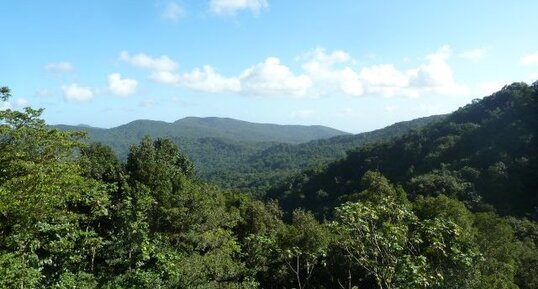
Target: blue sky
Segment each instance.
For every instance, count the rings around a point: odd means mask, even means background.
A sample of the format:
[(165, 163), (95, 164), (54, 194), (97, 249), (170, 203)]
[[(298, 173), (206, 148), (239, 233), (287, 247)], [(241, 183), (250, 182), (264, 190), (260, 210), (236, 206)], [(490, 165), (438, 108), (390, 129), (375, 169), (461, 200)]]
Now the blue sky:
[(2, 0), (0, 4), (0, 30), (2, 37), (0, 48), (0, 84), (12, 88), (14, 98), (0, 107), (18, 109), (28, 105), (45, 108), (44, 117), (49, 123), (86, 124), (102, 127), (112, 127), (137, 119), (173, 121), (188, 116), (211, 116), (230, 117), (249, 121), (288, 124), (322, 124), (355, 133), (375, 129), (403, 120), (452, 111), (476, 98), (480, 98), (513, 81), (533, 82), (538, 79), (538, 40), (536, 36), (538, 1), (412, 1), (397, 1), (209, 0), (183, 1), (151, 0), (40, 1)]

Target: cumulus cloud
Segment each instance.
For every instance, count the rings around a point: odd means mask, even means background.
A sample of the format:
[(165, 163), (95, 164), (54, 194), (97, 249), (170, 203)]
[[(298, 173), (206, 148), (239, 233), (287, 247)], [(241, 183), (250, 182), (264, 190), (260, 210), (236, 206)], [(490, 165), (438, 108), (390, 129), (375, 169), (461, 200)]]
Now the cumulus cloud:
[(45, 66), (45, 70), (49, 72), (56, 73), (68, 73), (74, 71), (74, 66), (72, 63), (63, 61), (65, 62), (61, 62), (49, 63)]
[(132, 57), (124, 51), (120, 58), (138, 67), (151, 70), (149, 78), (154, 81), (198, 91), (215, 93), (228, 92), (254, 96), (286, 96), (293, 97), (318, 96), (330, 94), (342, 94), (352, 96), (383, 96), (388, 97), (395, 96), (418, 97), (422, 95), (468, 95), (469, 89), (464, 85), (458, 84), (454, 78), (452, 69), (448, 62), (452, 54), (450, 46), (443, 46), (438, 50), (424, 57), (422, 63), (410, 68), (402, 70), (389, 63), (358, 67), (355, 60), (345, 51), (339, 50), (328, 52), (321, 48), (302, 54), (296, 60), (301, 63), (302, 72), (294, 72), (276, 57), (268, 57), (264, 61), (245, 69), (240, 73), (234, 76), (225, 76), (218, 73), (214, 67), (208, 65), (185, 72), (178, 71), (178, 66), (175, 61), (166, 56), (155, 58), (141, 53)]
[(408, 72), (402, 72), (398, 70), (391, 64), (380, 64), (362, 68), (360, 74), (360, 79), (364, 82), (367, 87), (367, 91), (369, 94), (382, 95), (387, 97), (391, 97), (399, 94), (403, 96), (409, 96), (413, 97), (417, 95), (410, 90), (409, 91), (410, 73)]
[(132, 79), (122, 78), (119, 73), (113, 73), (108, 76), (108, 87), (109, 91), (118, 96), (122, 96), (123, 97), (128, 96), (132, 94), (136, 91), (138, 84), (137, 80)]
[(265, 0), (210, 0), (210, 10), (215, 13), (221, 15), (225, 14), (234, 15), (237, 11), (242, 10), (249, 10), (255, 14), (257, 14), (263, 9), (268, 7), (268, 2)]
[(475, 49), (468, 50), (463, 52), (459, 54), (459, 57), (470, 60), (477, 60), (481, 59), (486, 56), (486, 51), (483, 49), (479, 48), (475, 48)]
[(294, 75), (288, 67), (281, 64), (279, 59), (274, 57), (268, 57), (265, 61), (247, 69), (241, 74), (239, 78), (241, 85), (241, 93), (245, 95), (270, 96), (304, 96), (307, 90), (311, 87), (312, 83), (311, 79), (305, 75)]
[(168, 72), (176, 70), (178, 68), (178, 64), (169, 57), (165, 55), (158, 57), (151, 57), (143, 53), (141, 53), (134, 55), (130, 55), (128, 52), (124, 51), (120, 53), (120, 60), (129, 63), (135, 67), (140, 68), (161, 72)]
[(153, 72), (149, 77), (151, 79), (157, 82), (186, 88), (197, 91), (210, 92), (238, 92), (240, 89), (240, 84), (237, 78), (229, 77), (231, 78), (225, 77), (217, 73), (213, 67), (207, 65), (202, 68), (195, 68), (190, 72), (181, 74), (172, 72), (162, 71)]
[(149, 79), (160, 83), (182, 87), (193, 90), (213, 93), (224, 92), (230, 92), (253, 96), (286, 96), (299, 97), (304, 96), (313, 83), (307, 75), (296, 75), (286, 66), (282, 64), (278, 58), (273, 57), (269, 57), (265, 60), (246, 69), (238, 75), (229, 77), (219, 74), (214, 67), (207, 65), (200, 68), (195, 68), (188, 72), (180, 73), (177, 69), (178, 66), (176, 62), (165, 56), (158, 58), (153, 58), (144, 54), (140, 54), (130, 57), (127, 52), (122, 52), (120, 58), (131, 63), (137, 67), (152, 70)]
[(403, 87), (408, 86), (409, 82), (408, 76), (406, 74), (399, 71), (391, 64), (382, 64), (363, 68), (360, 73), (360, 77), (367, 83), (371, 85), (380, 86), (392, 86)]
[(426, 56), (426, 63), (422, 64), (419, 68), (411, 72), (411, 80), (412, 84), (418, 87), (435, 87), (449, 85), (453, 82), (452, 71), (446, 61), (450, 55), (451, 51), (449, 46), (444, 46), (436, 52)]
[(25, 107), (29, 106), (29, 102), (26, 99), (22, 98), (17, 98), (15, 101), (16, 106), (21, 107)]
[(210, 92), (214, 93), (221, 92), (230, 92), (239, 93), (243, 95), (258, 96), (294, 96), (299, 97), (304, 95), (313, 82), (305, 75), (294, 75), (288, 67), (281, 64), (279, 58), (269, 57), (263, 62), (246, 69), (238, 76), (226, 77), (218, 73), (212, 66), (206, 65), (201, 68), (195, 68), (191, 71), (182, 74), (163, 71), (154, 72), (150, 75), (150, 79), (162, 83), (175, 85), (197, 91)]
[(444, 95), (465, 95), (470, 92), (466, 86), (457, 84), (454, 80), (452, 70), (446, 60), (451, 56), (451, 50), (449, 46), (445, 45), (435, 52), (425, 57), (426, 62), (416, 69), (409, 71), (410, 77), (410, 83), (413, 89), (418, 93), (430, 93)]
[(183, 7), (177, 3), (175, 2), (169, 2), (164, 11), (162, 15), (164, 18), (172, 21), (175, 22), (184, 17), (186, 13)]
[(308, 76), (314, 80), (316, 84), (315, 86), (318, 94), (322, 94), (338, 90), (353, 96), (361, 96), (364, 92), (364, 88), (358, 73), (348, 66), (340, 67), (342, 64), (346, 64), (350, 62), (351, 58), (346, 52), (339, 50), (334, 51), (328, 54), (323, 48), (318, 48), (313, 51), (305, 54), (299, 58), (306, 60), (302, 67)]
[(64, 99), (69, 100), (67, 101), (85, 102), (90, 101), (93, 97), (93, 92), (91, 88), (87, 87), (81, 86), (75, 83), (73, 83), (69, 85), (65, 85), (61, 87), (62, 90), (64, 95)]
[(465, 86), (457, 84), (454, 80), (452, 70), (447, 61), (451, 54), (450, 46), (443, 46), (437, 51), (426, 56), (422, 64), (417, 67), (405, 70), (399, 70), (392, 64), (380, 64), (354, 69), (353, 60), (346, 52), (339, 50), (328, 53), (319, 48), (309, 53), (305, 54), (303, 68), (307, 74), (314, 80), (318, 93), (324, 94), (336, 91), (342, 93), (353, 96), (372, 95), (379, 95), (387, 97), (396, 96), (418, 97), (423, 94), (458, 95), (468, 94), (468, 90)]
[(204, 65), (202, 69), (196, 68), (191, 71), (192, 72), (185, 73), (178, 77), (178, 85), (183, 86), (190, 89), (198, 91), (211, 92), (239, 92), (241, 89), (241, 85), (239, 79), (232, 77), (225, 77), (217, 73), (214, 68), (208, 65)]
[(538, 64), (538, 51), (533, 53), (524, 56), (524, 57), (521, 58), (520, 63), (523, 65), (533, 65)]

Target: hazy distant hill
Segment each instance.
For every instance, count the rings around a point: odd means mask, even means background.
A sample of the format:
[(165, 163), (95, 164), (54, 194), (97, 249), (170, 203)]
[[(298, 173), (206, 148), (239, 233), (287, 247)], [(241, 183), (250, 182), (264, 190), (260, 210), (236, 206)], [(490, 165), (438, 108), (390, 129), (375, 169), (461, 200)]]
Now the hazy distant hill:
[(162, 137), (194, 139), (207, 138), (220, 138), (243, 142), (267, 142), (296, 144), (318, 139), (328, 138), (349, 133), (323, 126), (282, 125), (254, 123), (227, 118), (207, 117), (208, 118), (188, 117), (171, 123), (149, 120), (137, 120), (130, 123), (109, 129), (96, 128), (83, 125), (76, 126), (62, 125), (56, 125), (57, 128), (71, 130), (80, 130), (88, 132), (92, 141), (99, 141), (110, 145), (121, 155), (125, 155), (129, 145), (139, 142), (145, 135), (153, 138)]

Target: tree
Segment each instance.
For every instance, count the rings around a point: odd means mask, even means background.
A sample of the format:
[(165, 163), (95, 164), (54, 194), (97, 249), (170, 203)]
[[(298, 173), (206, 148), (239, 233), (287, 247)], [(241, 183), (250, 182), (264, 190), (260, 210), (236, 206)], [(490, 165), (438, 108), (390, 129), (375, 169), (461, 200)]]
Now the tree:
[(479, 288), (517, 288), (515, 281), (515, 277), (517, 270), (517, 262), (518, 244), (514, 237), (514, 232), (506, 220), (490, 212), (486, 213), (479, 213), (475, 215), (474, 224), (476, 231), (475, 239), (485, 259), (480, 265), (480, 284)]
[(310, 280), (314, 275), (314, 271), (320, 267), (324, 266), (328, 248), (329, 240), (329, 235), (327, 229), (324, 225), (318, 223), (312, 214), (301, 210), (296, 210), (293, 214), (293, 219), (291, 224), (280, 238), (280, 247), (282, 256), (285, 263), (295, 278), (298, 289), (308, 288)]
[(419, 220), (406, 204), (396, 200), (403, 196), (385, 178), (378, 173), (369, 172), (363, 177), (363, 181), (368, 185), (366, 190), (359, 194), (362, 198), (360, 202), (354, 203), (346, 203), (336, 209), (336, 218), (332, 225), (333, 231), (338, 237), (339, 246), (343, 248), (356, 264), (365, 269), (376, 281), (378, 288), (427, 288), (441, 285), (445, 282), (443, 274), (445, 266), (460, 266), (464, 268), (472, 268), (478, 254), (460, 238), (461, 230), (455, 223), (438, 218)]
[[(42, 111), (25, 107), (24, 111), (0, 110), (0, 191), (0, 261), (8, 267), (1, 270), (6, 274), (2, 282), (13, 285), (20, 288), (61, 284), (65, 275), (70, 273), (86, 275), (85, 279), (92, 279), (96, 252), (103, 246), (103, 240), (93, 226), (97, 220), (108, 214), (108, 201), (107, 187), (100, 182), (83, 177), (80, 168), (74, 160), (76, 153), (82, 146), (80, 133), (64, 132), (48, 128), (40, 117)], [(9, 89), (3, 87), (0, 92), (4, 101), (10, 96)]]

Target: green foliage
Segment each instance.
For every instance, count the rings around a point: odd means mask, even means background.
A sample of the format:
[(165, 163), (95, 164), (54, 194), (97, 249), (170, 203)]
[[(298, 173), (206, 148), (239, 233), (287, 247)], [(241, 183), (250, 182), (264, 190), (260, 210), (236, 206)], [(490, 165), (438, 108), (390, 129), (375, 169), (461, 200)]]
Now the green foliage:
[(479, 255), (461, 236), (461, 228), (454, 223), (445, 219), (437, 218), (419, 220), (406, 204), (398, 200), (401, 196), (396, 188), (392, 187), (385, 178), (378, 174), (370, 173), (363, 178), (367, 189), (360, 194), (362, 201), (355, 203), (346, 203), (336, 209), (336, 219), (332, 226), (337, 237), (338, 243), (350, 257), (350, 258), (374, 277), (378, 288), (427, 288), (443, 286), (446, 281), (454, 282), (446, 276), (454, 277), (453, 271), (462, 272), (468, 271), (476, 265)]
[[(481, 200), (495, 200), (503, 190), (528, 198), (504, 207), (492, 202), (502, 213), (518, 212), (524, 202), (535, 202), (530, 191), (536, 179), (536, 137), (528, 132), (535, 119), (525, 109), (537, 106), (533, 99), (538, 82), (531, 87), (517, 85), (507, 88), (486, 101), (476, 103), (421, 131), (415, 131), (399, 139), (369, 145), (349, 154), (347, 158), (325, 168), (317, 167), (295, 176), (280, 197), (286, 211), (282, 211), (276, 201), (262, 201), (200, 181), (193, 165), (172, 140), (144, 138), (131, 148), (123, 164), (110, 147), (97, 143), (87, 145), (82, 142), (83, 134), (48, 128), (40, 117), (41, 110), (0, 111), (0, 288), (349, 288), (536, 288), (538, 283), (538, 224), (534, 220), (499, 216)], [(287, 159), (286, 154), (296, 154), (301, 148), (276, 145), (266, 151), (267, 161), (251, 160), (259, 170), (250, 171), (252, 167), (226, 177), (245, 176), (237, 182), (244, 186), (257, 179), (259, 186), (270, 185), (280, 174), (298, 165), (310, 162), (309, 156), (318, 154), (315, 148)], [(506, 146), (481, 148), (468, 141), (487, 141), (493, 125), (506, 134), (506, 124), (512, 128), (510, 138), (518, 137), (517, 153)], [(208, 142), (222, 148), (222, 152), (233, 151), (231, 143), (220, 140)], [(9, 97), (10, 89), (2, 88), (0, 92), (4, 100)], [(259, 174), (276, 169), (275, 174), (259, 178)], [(318, 141), (329, 146), (334, 140)], [(381, 172), (386, 172), (395, 183), (388, 180)], [(243, 160), (240, 149), (233, 153)], [(377, 172), (366, 170), (374, 165)], [(532, 211), (524, 211), (531, 218)]]
[(281, 126), (277, 125), (248, 123), (230, 119), (208, 118), (186, 118), (171, 124), (155, 121), (141, 120), (111, 129), (101, 129), (84, 126), (76, 127), (59, 125), (55, 127), (66, 130), (81, 130), (87, 132), (91, 141), (96, 141), (109, 145), (123, 160), (127, 157), (130, 145), (137, 143), (145, 136), (170, 138), (197, 167), (202, 178), (224, 187), (247, 192), (258, 197), (263, 195), (263, 191), (294, 173), (309, 167), (317, 167), (345, 156), (346, 151), (363, 144), (402, 135), (412, 129), (420, 127), (443, 118), (443, 116), (433, 116), (399, 123), (375, 131), (352, 135), (322, 127)]
[[(269, 190), (268, 197), (278, 200), (285, 211), (290, 212), (299, 207), (314, 211), (319, 216), (330, 216), (330, 212), (325, 209), (333, 207), (348, 199), (348, 195), (361, 190), (360, 177), (369, 170), (378, 171), (394, 182), (400, 184), (414, 195), (434, 195), (443, 194), (463, 200), (472, 211), (489, 211), (493, 209), (504, 215), (535, 217), (538, 200), (536, 193), (538, 174), (537, 143), (536, 128), (538, 124), (538, 88), (536, 84), (530, 86), (524, 83), (515, 83), (488, 97), (459, 109), (442, 120), (394, 139), (359, 147), (344, 159), (330, 164), (324, 169), (304, 172)], [(323, 198), (319, 199), (319, 190), (325, 193)]]
[(7, 101), (10, 97), (11, 96), (10, 89), (7, 87), (0, 87), (0, 101)]
[(503, 219), (491, 213), (480, 213), (475, 215), (475, 223), (474, 225), (477, 230), (476, 241), (485, 259), (480, 269), (482, 275), (480, 279), (480, 283), (479, 288), (517, 288), (514, 278), (517, 270), (517, 266), (516, 262), (518, 245), (514, 237), (514, 232), (508, 223)]
[(81, 146), (79, 140), (80, 134), (48, 129), (39, 117), (41, 111), (27, 108), (23, 112), (7, 110), (0, 112), (0, 161), (2, 169), (0, 173), (0, 250), (3, 262), (10, 262), (13, 266), (4, 276), (11, 276), (3, 281), (9, 284), (19, 284), (23, 287), (29, 284), (37, 284), (50, 286), (62, 283), (62, 271), (72, 270), (83, 273), (91, 270), (91, 264), (85, 261), (92, 259), (92, 253), (103, 244), (103, 240), (91, 225), (108, 214), (108, 198), (106, 186), (96, 181), (84, 178), (78, 165), (73, 161), (75, 150)]

